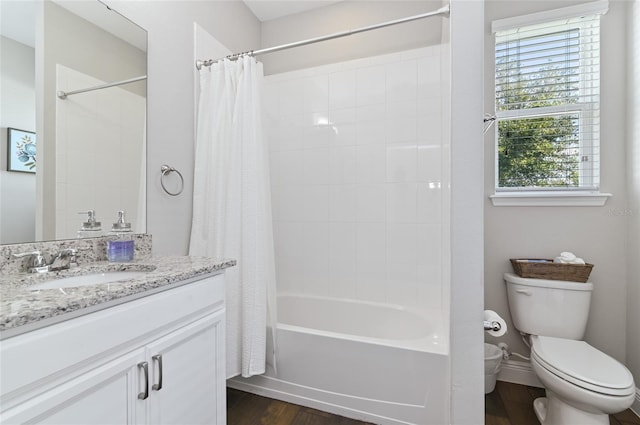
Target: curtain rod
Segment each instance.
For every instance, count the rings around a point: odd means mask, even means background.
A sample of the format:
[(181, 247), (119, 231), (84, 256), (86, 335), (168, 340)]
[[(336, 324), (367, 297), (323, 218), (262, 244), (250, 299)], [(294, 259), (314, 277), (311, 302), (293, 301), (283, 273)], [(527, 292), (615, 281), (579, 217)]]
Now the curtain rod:
[(101, 85), (84, 89), (81, 89), (67, 92), (63, 91), (58, 91), (57, 96), (61, 99), (66, 99), (68, 96), (85, 92), (97, 90), (131, 83), (144, 80), (148, 77), (145, 75), (136, 77), (129, 79), (116, 82), (108, 83)]
[[(339, 38), (377, 29), (399, 24), (434, 16), (441, 15), (448, 16), (450, 12), (450, 5), (446, 5), (435, 11), (403, 18), (350, 30), (334, 33), (329, 35), (312, 38), (300, 41), (263, 49), (233, 54), (226, 57), (228, 59), (234, 60), (241, 56), (246, 55), (254, 56), (283, 50), (329, 40)], [(199, 71), (203, 66), (209, 66), (220, 59), (209, 59), (207, 60), (196, 60), (196, 67)]]

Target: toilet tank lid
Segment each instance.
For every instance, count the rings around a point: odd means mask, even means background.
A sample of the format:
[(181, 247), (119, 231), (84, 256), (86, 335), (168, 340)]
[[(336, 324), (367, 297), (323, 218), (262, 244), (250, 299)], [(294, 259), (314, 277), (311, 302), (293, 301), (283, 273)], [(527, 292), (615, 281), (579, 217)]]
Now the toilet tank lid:
[(509, 283), (513, 283), (521, 285), (536, 287), (541, 287), (561, 289), (581, 291), (593, 291), (593, 283), (589, 282), (584, 283), (567, 281), (553, 280), (542, 279), (526, 278), (520, 277), (513, 273), (505, 273), (504, 276), (505, 281)]

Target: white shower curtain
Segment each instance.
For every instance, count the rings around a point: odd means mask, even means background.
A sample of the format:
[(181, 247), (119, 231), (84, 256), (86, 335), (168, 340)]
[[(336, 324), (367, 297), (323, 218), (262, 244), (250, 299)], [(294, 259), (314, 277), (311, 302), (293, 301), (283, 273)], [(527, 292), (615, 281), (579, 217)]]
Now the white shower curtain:
[(240, 374), (245, 377), (266, 372), (266, 338), (267, 322), (275, 327), (275, 271), (268, 156), (268, 149), (263, 135), (261, 119), (261, 88), (263, 80), (262, 64), (245, 55), (236, 61), (222, 60), (200, 71), (200, 93), (195, 156), (193, 214), (189, 255), (236, 259), (239, 265), (226, 270), (227, 334), (227, 378)]

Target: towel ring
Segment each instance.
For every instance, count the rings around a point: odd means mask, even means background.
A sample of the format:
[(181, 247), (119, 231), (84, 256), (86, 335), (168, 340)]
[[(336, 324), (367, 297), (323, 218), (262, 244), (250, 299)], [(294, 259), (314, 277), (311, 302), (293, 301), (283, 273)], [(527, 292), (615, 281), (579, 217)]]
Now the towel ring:
[[(176, 169), (172, 167), (165, 164), (161, 166), (161, 178), (160, 180), (162, 188), (168, 195), (172, 196), (176, 196), (182, 193), (184, 186), (184, 179), (181, 173)], [(172, 192), (167, 189), (164, 184), (164, 177), (172, 172), (176, 172), (180, 178), (181, 183), (180, 188), (177, 192)]]

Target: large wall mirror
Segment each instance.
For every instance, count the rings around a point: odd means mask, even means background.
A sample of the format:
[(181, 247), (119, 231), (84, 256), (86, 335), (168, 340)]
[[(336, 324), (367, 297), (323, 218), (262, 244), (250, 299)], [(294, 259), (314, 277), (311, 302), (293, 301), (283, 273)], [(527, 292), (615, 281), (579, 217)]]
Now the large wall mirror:
[[(119, 210), (124, 210), (137, 233), (146, 232), (146, 107), (147, 35), (145, 30), (97, 0), (2, 0), (0, 4), (1, 28), (0, 93), (1, 108), (0, 121), (0, 244), (66, 239), (89, 235), (78, 232), (87, 217), (79, 212), (94, 210), (104, 232), (109, 230)], [(8, 161), (23, 167), (15, 172)], [(8, 129), (25, 130), (25, 134)]]

